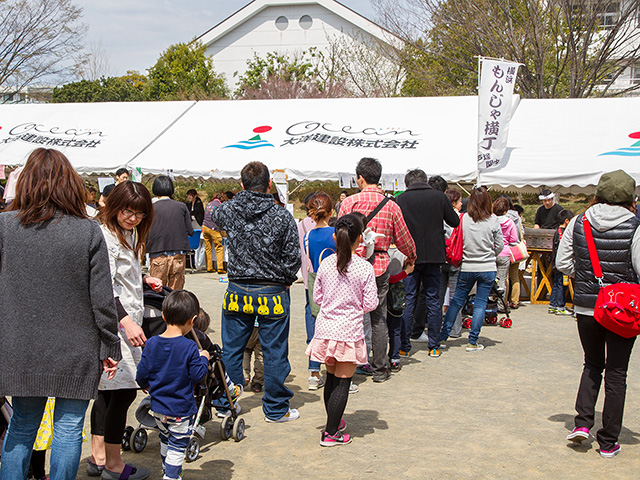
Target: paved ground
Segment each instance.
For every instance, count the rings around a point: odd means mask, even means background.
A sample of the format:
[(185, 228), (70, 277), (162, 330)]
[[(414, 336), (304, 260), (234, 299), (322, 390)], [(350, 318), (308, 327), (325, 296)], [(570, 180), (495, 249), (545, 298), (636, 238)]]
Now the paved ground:
[[(369, 377), (355, 377), (361, 392), (350, 396), (345, 415), (353, 441), (349, 446), (326, 448), (319, 447), (320, 432), (325, 420), (321, 389), (314, 393), (307, 389), (304, 316), (304, 291), (301, 283), (292, 287), (292, 316), (290, 342), (291, 373), (287, 384), (295, 393), (291, 406), (301, 411), (301, 419), (288, 424), (268, 424), (263, 420), (260, 394), (245, 393), (240, 401), (247, 425), (246, 438), (239, 443), (220, 440), (218, 419), (209, 422), (200, 457), (195, 462), (185, 465), (184, 479), (312, 479), (473, 478), (637, 478), (640, 465), (640, 364), (637, 352), (632, 356), (623, 431), (620, 438), (622, 453), (613, 459), (600, 458), (595, 442), (578, 448), (570, 447), (564, 439), (572, 425), (574, 399), (582, 363), (581, 351), (573, 318), (548, 316), (545, 306), (526, 306), (513, 313), (514, 327), (510, 329), (484, 325), (480, 340), (487, 348), (481, 352), (466, 353), (463, 339), (455, 340), (441, 358), (428, 358), (425, 346), (418, 346), (404, 362), (404, 369), (384, 384), (374, 384)], [(187, 288), (195, 292), (212, 318), (212, 340), (219, 342), (220, 306), (226, 284), (219, 283), (217, 274), (196, 273), (187, 277)], [(151, 468), (153, 480), (162, 478), (157, 435), (150, 431), (149, 444), (141, 454), (124, 453), (125, 461)], [(90, 456), (90, 442), (85, 442), (83, 460)], [(78, 478), (87, 478), (82, 464)]]

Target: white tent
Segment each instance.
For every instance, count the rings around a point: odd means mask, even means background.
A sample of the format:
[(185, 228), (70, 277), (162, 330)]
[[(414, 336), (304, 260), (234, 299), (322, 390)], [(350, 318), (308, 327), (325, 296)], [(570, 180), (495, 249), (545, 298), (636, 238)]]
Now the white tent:
[[(69, 104), (0, 105), (0, 164), (14, 165), (23, 163), (30, 151), (41, 145), (61, 149), (80, 172), (114, 172), (119, 166), (140, 167), (143, 173), (161, 174), (170, 171), (177, 175), (213, 178), (236, 177), (247, 161), (262, 160), (272, 169), (284, 169), (290, 179), (337, 180), (342, 172), (353, 174), (358, 160), (365, 156), (377, 157), (383, 164), (383, 173), (401, 176), (410, 168), (422, 168), (429, 174), (438, 174), (450, 181), (473, 181), (476, 177), (477, 97), (440, 97), (436, 98), (336, 99)], [(640, 98), (610, 99), (522, 100), (511, 123), (507, 154), (500, 169), (481, 173), (482, 184), (521, 187), (556, 186), (572, 189), (595, 185), (603, 172), (623, 168), (640, 183), (640, 129)]]

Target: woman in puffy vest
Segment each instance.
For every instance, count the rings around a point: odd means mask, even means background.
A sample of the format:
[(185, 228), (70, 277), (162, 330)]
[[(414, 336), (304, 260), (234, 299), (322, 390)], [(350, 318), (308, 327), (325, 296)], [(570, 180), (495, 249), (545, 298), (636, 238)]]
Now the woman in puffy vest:
[[(600, 446), (600, 456), (613, 457), (620, 452), (618, 437), (621, 430), (625, 398), (627, 369), (635, 338), (626, 339), (600, 325), (594, 318), (594, 309), (600, 286), (595, 277), (588, 249), (582, 214), (571, 220), (560, 242), (556, 259), (556, 267), (564, 273), (575, 277), (574, 290), (574, 301), (579, 336), (584, 352), (584, 366), (577, 394), (575, 428), (566, 438), (570, 441), (579, 443), (590, 438), (590, 430), (594, 424), (595, 406), (604, 373), (605, 383), (605, 400), (602, 415), (603, 427), (597, 431), (596, 438)], [(637, 273), (640, 269), (640, 236), (638, 228), (640, 221), (634, 214), (635, 180), (621, 170), (601, 175), (594, 200), (584, 215), (590, 223), (595, 245), (603, 272), (605, 284), (624, 283), (638, 283)]]

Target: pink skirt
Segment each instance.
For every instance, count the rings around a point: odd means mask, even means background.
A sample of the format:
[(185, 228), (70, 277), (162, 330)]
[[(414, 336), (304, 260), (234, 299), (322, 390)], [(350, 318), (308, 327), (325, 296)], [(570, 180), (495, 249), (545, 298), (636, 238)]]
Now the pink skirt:
[(346, 362), (360, 365), (368, 363), (367, 348), (364, 338), (356, 341), (341, 341), (313, 338), (305, 352), (309, 356), (311, 360), (330, 365), (340, 362)]

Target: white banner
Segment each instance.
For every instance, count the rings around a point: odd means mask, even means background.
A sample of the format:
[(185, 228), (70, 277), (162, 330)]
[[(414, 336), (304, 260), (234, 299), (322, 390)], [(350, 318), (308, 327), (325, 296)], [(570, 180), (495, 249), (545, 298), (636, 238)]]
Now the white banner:
[(480, 63), (478, 121), (478, 149), (477, 158), (479, 171), (494, 169), (501, 165), (507, 146), (508, 132), (514, 104), (514, 97), (513, 92), (519, 64), (510, 61), (481, 58)]

